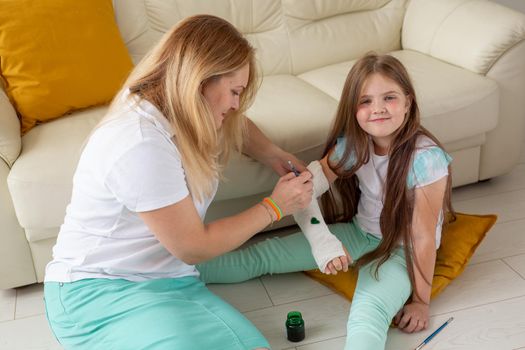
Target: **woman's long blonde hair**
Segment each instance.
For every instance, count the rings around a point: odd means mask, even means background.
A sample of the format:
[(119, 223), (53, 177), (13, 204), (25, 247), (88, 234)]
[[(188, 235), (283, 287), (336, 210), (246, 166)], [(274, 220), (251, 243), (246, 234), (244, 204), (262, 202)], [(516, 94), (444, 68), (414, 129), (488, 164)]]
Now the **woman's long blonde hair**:
[[(180, 153), (190, 191), (197, 200), (210, 195), (213, 190), (213, 180), (219, 176), (231, 150), (241, 150), (245, 129), (244, 113), (252, 102), (258, 86), (254, 49), (235, 27), (221, 18), (209, 15), (196, 15), (182, 20), (164, 35), (133, 70), (124, 85), (134, 95), (151, 103), (164, 115), (171, 125), (174, 133), (174, 141)], [(217, 130), (210, 108), (202, 93), (202, 87), (209, 80), (233, 73), (248, 64), (249, 66), (249, 79), (246, 87), (240, 96), (239, 109), (229, 113), (220, 130)]]

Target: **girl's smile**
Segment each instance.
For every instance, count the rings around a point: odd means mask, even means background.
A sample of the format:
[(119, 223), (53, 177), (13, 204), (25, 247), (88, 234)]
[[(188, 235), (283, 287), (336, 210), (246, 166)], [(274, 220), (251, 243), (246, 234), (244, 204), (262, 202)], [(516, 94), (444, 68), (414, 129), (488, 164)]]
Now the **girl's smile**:
[(369, 120), (369, 122), (378, 122), (378, 123), (386, 121), (391, 119), (389, 118), (376, 118), (378, 119)]

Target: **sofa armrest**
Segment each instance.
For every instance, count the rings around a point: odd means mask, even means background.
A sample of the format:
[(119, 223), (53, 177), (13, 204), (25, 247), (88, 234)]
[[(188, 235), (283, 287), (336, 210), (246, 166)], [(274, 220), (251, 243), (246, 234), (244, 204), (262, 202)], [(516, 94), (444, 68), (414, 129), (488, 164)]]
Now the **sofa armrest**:
[(30, 248), (23, 228), (20, 226), (15, 213), (12, 201), (7, 185), (7, 177), (10, 170), (6, 163), (0, 159), (0, 221), (1, 225), (0, 232), (0, 290), (21, 286), (33, 283), (37, 281)]
[(497, 127), (486, 134), (486, 141), (481, 149), (480, 170), (480, 181), (511, 171), (519, 161), (525, 138), (525, 41), (522, 41), (503, 54), (485, 75), (498, 83), (500, 96), (498, 122)]
[(495, 3), (483, 0), (411, 0), (406, 12), (402, 32), (402, 48), (420, 52), (480, 74), (485, 75), (502, 54), (525, 39), (525, 15)]
[(0, 88), (0, 160), (3, 160), (10, 167), (11, 167), (20, 154), (21, 147), (20, 123), (15, 111), (3, 89)]

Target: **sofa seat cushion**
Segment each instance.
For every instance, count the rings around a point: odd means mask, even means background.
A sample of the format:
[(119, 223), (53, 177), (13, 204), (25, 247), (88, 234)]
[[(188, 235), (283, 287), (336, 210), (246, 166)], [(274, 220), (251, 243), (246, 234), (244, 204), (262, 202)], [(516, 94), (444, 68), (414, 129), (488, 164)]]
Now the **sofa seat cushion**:
[[(107, 110), (107, 106), (102, 106), (77, 112), (75, 114), (40, 125), (30, 130), (22, 139), (23, 151), (13, 166), (8, 177), (8, 186), (13, 201), (16, 214), (21, 226), (27, 229), (41, 229), (58, 227), (63, 223), (66, 207), (70, 200), (72, 187), (72, 179), (85, 139)], [(48, 237), (26, 237), (32, 242)], [(44, 230), (33, 230), (39, 232)]]
[[(499, 109), (499, 92), (497, 82), (459, 67), (451, 65), (415, 51), (404, 50), (390, 53), (403, 63), (409, 72), (415, 87), (421, 113), (422, 122), (443, 144), (482, 134), (492, 129), (497, 125)], [(338, 101), (347, 75), (355, 61), (348, 61), (307, 72), (298, 76), (300, 78), (323, 91)], [(449, 127), (454, 124), (454, 128)]]
[[(247, 111), (247, 116), (276, 144), (288, 151), (302, 156), (307, 155), (310, 150), (322, 148), (326, 140), (337, 106), (337, 102), (325, 93), (296, 77), (291, 75), (275, 75), (264, 77), (253, 106)], [(246, 157), (233, 157), (225, 170), (225, 176), (228, 181), (221, 183), (215, 200), (222, 200), (252, 195), (273, 189), (277, 178), (272, 170)], [(320, 152), (316, 151), (316, 158)]]
[(273, 76), (265, 76), (253, 105), (247, 113), (248, 117), (253, 120), (264, 133), (280, 146), (294, 153), (325, 143), (327, 135), (337, 107), (337, 101), (315, 87), (292, 75), (275, 75)]

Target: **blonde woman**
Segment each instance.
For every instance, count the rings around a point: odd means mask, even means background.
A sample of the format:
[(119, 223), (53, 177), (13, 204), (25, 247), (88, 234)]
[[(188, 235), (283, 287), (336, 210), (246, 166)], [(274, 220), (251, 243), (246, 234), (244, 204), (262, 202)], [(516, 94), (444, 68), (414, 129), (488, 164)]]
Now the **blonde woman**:
[(46, 268), (45, 297), (48, 320), (59, 342), (67, 349), (242, 349), (269, 348), (269, 344), (255, 327), (235, 309), (210, 292), (200, 280), (194, 265), (236, 248), (270, 223), (307, 206), (311, 201), (312, 185), (308, 171), (296, 178), (292, 172), (281, 177), (271, 195), (258, 204), (234, 216), (204, 224), (203, 219), (207, 208), (214, 196), (222, 168), (230, 150), (237, 149), (270, 166), (283, 176), (286, 162), (291, 159), (299, 165), (299, 161), (270, 142), (243, 114), (254, 96), (257, 82), (253, 48), (231, 24), (214, 16), (200, 15), (184, 20), (168, 32), (131, 74), (107, 115), (91, 135), (83, 151), (74, 176), (72, 197), (53, 252), (53, 259)]

